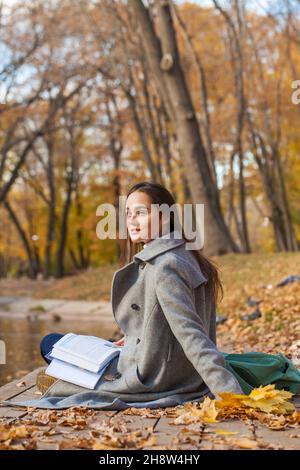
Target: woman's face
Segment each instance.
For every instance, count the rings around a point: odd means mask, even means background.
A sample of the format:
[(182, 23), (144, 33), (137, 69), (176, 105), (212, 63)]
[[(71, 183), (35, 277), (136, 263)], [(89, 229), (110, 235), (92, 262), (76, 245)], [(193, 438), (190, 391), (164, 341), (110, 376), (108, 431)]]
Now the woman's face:
[[(157, 221), (157, 216), (158, 212), (154, 205), (151, 211), (151, 201), (148, 195), (142, 192), (136, 191), (129, 195), (126, 201), (126, 219), (127, 227), (132, 243), (139, 243), (141, 242), (146, 243), (159, 236), (161, 222), (159, 222), (158, 227), (155, 227), (154, 217)], [(153, 235), (151, 238), (151, 227), (153, 227)]]

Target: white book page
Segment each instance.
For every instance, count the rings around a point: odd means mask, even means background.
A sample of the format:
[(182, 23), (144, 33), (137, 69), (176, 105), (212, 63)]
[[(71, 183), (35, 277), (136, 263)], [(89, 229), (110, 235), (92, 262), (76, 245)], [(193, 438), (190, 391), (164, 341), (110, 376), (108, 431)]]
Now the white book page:
[(46, 372), (47, 374), (59, 379), (90, 389), (94, 389), (97, 383), (104, 372), (106, 368), (106, 366), (101, 369), (98, 373), (94, 373), (70, 364), (64, 362), (57, 359), (53, 359), (49, 366), (47, 367)]
[(121, 353), (117, 350), (108, 351), (107, 357), (103, 357), (103, 359), (97, 363), (92, 362), (86, 359), (87, 358), (82, 358), (60, 350), (58, 349), (53, 349), (49, 358), (50, 359), (55, 358), (69, 363), (85, 369), (96, 373), (104, 366), (118, 355)]
[(83, 358), (91, 363), (98, 364), (110, 357), (113, 351), (117, 350), (121, 351), (122, 347), (115, 345), (111, 342), (98, 337), (93, 336), (81, 335), (76, 335), (72, 333), (69, 333), (58, 341), (54, 346), (51, 355), (55, 358), (55, 350), (70, 354), (77, 357)]

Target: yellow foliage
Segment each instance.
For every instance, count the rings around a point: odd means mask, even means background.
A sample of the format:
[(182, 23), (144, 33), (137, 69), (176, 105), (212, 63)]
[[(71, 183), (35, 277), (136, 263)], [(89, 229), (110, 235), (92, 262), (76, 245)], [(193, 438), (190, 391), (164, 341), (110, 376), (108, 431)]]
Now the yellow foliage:
[(206, 396), (199, 409), (196, 404), (188, 403), (181, 409), (176, 412), (180, 415), (174, 421), (175, 424), (188, 424), (199, 420), (206, 423), (215, 423), (222, 419), (233, 415), (241, 417), (254, 410), (258, 410), (264, 413), (279, 415), (291, 414), (296, 411), (294, 405), (289, 401), (293, 394), (284, 390), (279, 390), (275, 389), (275, 384), (264, 386), (253, 389), (249, 395), (235, 394), (227, 392), (219, 392), (220, 400), (213, 400)]

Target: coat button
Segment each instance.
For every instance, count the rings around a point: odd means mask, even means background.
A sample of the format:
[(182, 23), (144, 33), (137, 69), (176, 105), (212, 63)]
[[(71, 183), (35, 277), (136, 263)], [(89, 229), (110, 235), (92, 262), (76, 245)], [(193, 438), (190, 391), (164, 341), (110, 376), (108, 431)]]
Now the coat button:
[(136, 343), (137, 344), (141, 341), (140, 338), (137, 338)]
[(131, 303), (131, 308), (135, 310), (139, 310), (140, 309), (139, 305), (138, 305), (134, 303), (132, 305)]

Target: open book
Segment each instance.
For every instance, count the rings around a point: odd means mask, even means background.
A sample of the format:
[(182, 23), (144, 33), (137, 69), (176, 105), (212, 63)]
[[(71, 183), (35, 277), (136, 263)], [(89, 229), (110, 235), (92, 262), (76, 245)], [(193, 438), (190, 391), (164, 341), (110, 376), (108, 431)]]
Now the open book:
[(95, 336), (79, 335), (72, 333), (68, 333), (55, 343), (51, 353), (46, 356), (52, 361), (47, 368), (46, 373), (52, 376), (90, 389), (94, 389), (98, 381), (104, 372), (109, 363), (121, 352), (123, 346), (118, 346), (111, 342)]

